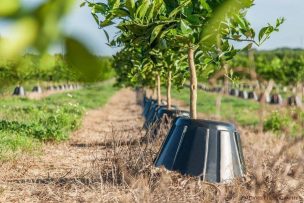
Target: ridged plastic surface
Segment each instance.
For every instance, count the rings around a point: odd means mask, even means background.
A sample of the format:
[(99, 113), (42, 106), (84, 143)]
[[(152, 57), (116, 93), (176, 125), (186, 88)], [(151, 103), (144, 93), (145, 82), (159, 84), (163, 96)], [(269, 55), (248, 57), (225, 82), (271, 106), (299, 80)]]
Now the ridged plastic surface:
[(218, 183), (228, 181), (243, 175), (245, 172), (245, 165), (243, 157), (240, 136), (236, 131), (234, 126), (231, 124), (205, 120), (197, 120), (186, 118), (177, 118), (168, 134), (154, 163), (158, 167), (163, 166), (169, 170), (177, 171), (183, 174), (194, 176), (198, 176), (205, 181)]

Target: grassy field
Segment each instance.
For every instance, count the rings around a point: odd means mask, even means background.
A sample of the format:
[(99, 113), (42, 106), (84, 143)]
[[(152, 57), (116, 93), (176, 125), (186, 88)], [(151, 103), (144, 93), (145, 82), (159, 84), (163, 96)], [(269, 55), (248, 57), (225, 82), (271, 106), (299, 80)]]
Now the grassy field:
[(6, 98), (0, 100), (0, 159), (3, 160), (24, 152), (34, 152), (42, 142), (49, 141), (59, 141), (68, 139), (70, 132), (71, 132), (79, 127), (81, 123), (81, 119), (85, 110), (99, 107), (105, 104), (110, 97), (114, 94), (117, 88), (112, 87), (112, 83), (106, 83), (87, 87), (80, 90), (56, 94), (50, 96), (40, 100), (32, 100), (25, 98), (12, 97)]
[[(273, 105), (265, 105), (265, 117), (263, 122), (264, 124), (264, 130), (268, 131), (272, 131), (279, 135), (285, 134), (295, 136), (304, 135), (303, 129), (304, 123), (304, 113), (295, 107), (291, 108)], [(221, 107), (220, 112), (221, 120), (236, 123), (242, 126), (256, 128), (259, 123), (259, 117), (260, 105), (258, 102), (251, 100), (247, 100), (236, 97), (224, 95), (221, 101)], [(218, 95), (217, 93), (211, 93), (200, 90), (198, 92), (198, 99), (197, 108), (198, 112), (202, 113), (210, 118), (214, 118), (216, 114), (216, 102)], [(183, 101), (189, 105), (189, 88), (185, 88), (180, 90), (173, 89), (172, 94), (173, 98), (179, 99)], [(165, 95), (165, 91), (163, 88), (163, 95)]]
[[(257, 125), (259, 120), (258, 113), (260, 107), (259, 103), (251, 100), (246, 100), (235, 97), (227, 96), (223, 96), (222, 98), (220, 114), (222, 118), (228, 121), (235, 121), (240, 124), (246, 126), (250, 125), (253, 126)], [(214, 93), (210, 93), (199, 90), (198, 93), (198, 97), (197, 108), (198, 112), (204, 113), (208, 116), (212, 116), (216, 115), (216, 101), (218, 94)], [(177, 99), (180, 99), (189, 104), (189, 91), (187, 87), (179, 91), (177, 90), (172, 90), (172, 96)]]

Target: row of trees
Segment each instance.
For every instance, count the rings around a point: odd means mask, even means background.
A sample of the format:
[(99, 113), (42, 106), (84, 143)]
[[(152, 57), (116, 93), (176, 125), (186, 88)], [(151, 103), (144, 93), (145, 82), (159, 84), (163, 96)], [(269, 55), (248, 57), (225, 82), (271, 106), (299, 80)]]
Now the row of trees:
[[(250, 73), (250, 69), (254, 70), (261, 80), (274, 80), (277, 84), (288, 85), (293, 85), (304, 82), (304, 50), (298, 49), (289, 49), (285, 48), (283, 49), (279, 49), (268, 51), (259, 51), (253, 50), (252, 52), (254, 59), (254, 64), (252, 64), (252, 59), (249, 57), (247, 52), (240, 53), (230, 62), (230, 66), (232, 69), (238, 67), (242, 67), (246, 68)], [(242, 77), (244, 78), (248, 77), (248, 74), (239, 74), (238, 77)]]
[(123, 46), (122, 50), (114, 57), (114, 66), (118, 75), (118, 81), (126, 85), (137, 85), (147, 87), (152, 87), (156, 83), (158, 95), (158, 101), (160, 104), (160, 84), (166, 82), (168, 107), (170, 110), (171, 104), (170, 90), (172, 83), (180, 87), (185, 80), (190, 80), (190, 113), (192, 120), (197, 118), (196, 108), (197, 96), (197, 74), (202, 74), (207, 75), (211, 72), (224, 67), (226, 63), (234, 57), (242, 49), (236, 49), (231, 42), (247, 42), (243, 49), (248, 49), (254, 44), (259, 46), (269, 38), (272, 32), (277, 31), (279, 26), (283, 23), (284, 19), (278, 19), (274, 26), (270, 25), (263, 27), (257, 34), (254, 30), (246, 18), (246, 11), (253, 6), (254, 0), (218, 0), (214, 1), (204, 0), (180, 0), (176, 1), (166, 0), (156, 0), (152, 1), (148, 0), (109, 0), (105, 2), (107, 3), (84, 1), (81, 6), (88, 5), (92, 10), (92, 14), (99, 27), (103, 28), (115, 24), (119, 31), (118, 36), (111, 40), (109, 34), (104, 30), (109, 46)]
[[(4, 58), (0, 60), (0, 81), (2, 82), (2, 86), (5, 85), (17, 83), (22, 83), (26, 81), (39, 81), (62, 82), (71, 82), (88, 81), (92, 80), (92, 77), (87, 78), (83, 72), (76, 69), (67, 62), (65, 55), (59, 54), (52, 55), (46, 54), (42, 56), (33, 54), (26, 54), (20, 58), (14, 60), (10, 59), (4, 59)], [(100, 81), (108, 79), (114, 75), (114, 72), (111, 65), (112, 59), (108, 57), (97, 57), (99, 71), (98, 74), (94, 77), (94, 81)]]

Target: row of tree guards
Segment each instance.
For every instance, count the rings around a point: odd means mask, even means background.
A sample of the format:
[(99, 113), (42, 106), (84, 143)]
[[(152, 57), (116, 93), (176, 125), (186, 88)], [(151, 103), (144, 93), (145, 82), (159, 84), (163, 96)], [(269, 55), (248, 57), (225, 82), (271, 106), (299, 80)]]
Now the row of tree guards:
[[(265, 102), (270, 104), (279, 105), (284, 105), (302, 107), (302, 97), (297, 95), (298, 94), (294, 94), (290, 96), (284, 101), (282, 97), (279, 93), (267, 93), (269, 92), (263, 93), (259, 93), (256, 91), (250, 90), (248, 91), (240, 89), (234, 88), (229, 88), (227, 92), (225, 92), (229, 95), (238, 97), (244, 99), (249, 99), (261, 102), (261, 100), (264, 93), (265, 95)], [(206, 86), (202, 84), (199, 84), (198, 87), (200, 89), (207, 92), (212, 92), (219, 93), (224, 92), (225, 94), (224, 87), (215, 87), (211, 88)], [(250, 88), (250, 86), (249, 85), (247, 89), (253, 89), (255, 88)], [(288, 91), (283, 91), (286, 92)]]
[[(165, 165), (168, 169), (196, 175), (203, 174), (206, 180), (217, 182), (231, 178), (232, 174), (237, 175), (243, 173), (240, 154), (239, 136), (233, 125), (219, 122), (199, 120), (197, 116), (197, 76), (209, 77), (210, 68), (216, 69), (225, 68), (228, 60), (232, 59), (238, 52), (250, 49), (254, 45), (259, 46), (267, 40), (273, 32), (277, 32), (284, 19), (277, 19), (275, 25), (269, 24), (256, 33), (246, 18), (246, 11), (254, 5), (254, 1), (224, 0), (211, 1), (203, 0), (198, 1), (188, 0), (173, 1), (165, 0), (127, 0), (117, 1), (109, 0), (102, 3), (97, 3), (89, 1), (84, 1), (81, 6), (87, 5), (91, 8), (91, 12), (99, 28), (103, 29), (109, 46), (121, 47), (120, 51), (114, 56), (113, 66), (117, 74), (117, 82), (121, 85), (127, 86), (152, 88), (156, 87), (158, 97), (155, 105), (161, 106), (160, 91), (161, 82), (167, 85), (167, 101), (166, 109), (171, 111), (171, 87), (181, 87), (186, 80), (190, 80), (190, 106), (189, 117), (184, 117), (175, 121), (156, 161), (156, 165)], [(115, 25), (118, 31), (113, 39), (104, 28), (111, 25)], [(242, 49), (236, 49), (234, 45), (239, 42), (240, 46), (245, 45)], [(196, 163), (201, 165), (196, 169)], [(154, 112), (159, 108), (154, 107)], [(239, 168), (239, 173), (234, 167)]]
[[(168, 109), (164, 102), (160, 104), (155, 100), (143, 96), (143, 102), (138, 102), (143, 105), (143, 115), (145, 119), (144, 128), (148, 130), (147, 135), (150, 135), (152, 139), (158, 139), (160, 126), (165, 122), (170, 125), (172, 123), (171, 127), (154, 162), (156, 167), (164, 166), (166, 169), (179, 172), (184, 175), (196, 176), (205, 181), (217, 183), (229, 182), (235, 178), (245, 175), (245, 165), (242, 150), (240, 136), (233, 125), (228, 123), (207, 120), (191, 119), (189, 111), (180, 110), (178, 106), (172, 106), (172, 109)], [(137, 98), (141, 98), (142, 94), (140, 90), (137, 90)]]
[[(31, 92), (34, 93), (40, 94), (46, 91), (61, 91), (72, 90), (76, 90), (81, 88), (81, 85), (77, 84), (64, 84), (60, 85), (52, 85), (46, 86), (45, 90), (44, 88), (43, 88), (39, 85), (33, 87)], [(26, 92), (24, 87), (22, 86), (16, 86), (14, 90), (12, 95), (15, 96), (26, 96)]]

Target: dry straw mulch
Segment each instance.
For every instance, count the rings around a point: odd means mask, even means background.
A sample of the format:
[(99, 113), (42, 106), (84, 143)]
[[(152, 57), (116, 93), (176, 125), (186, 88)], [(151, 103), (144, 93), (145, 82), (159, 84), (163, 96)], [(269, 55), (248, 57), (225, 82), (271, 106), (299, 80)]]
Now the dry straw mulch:
[(12, 161), (1, 163), (0, 186), (0, 202), (7, 202), (223, 202), (227, 201), (236, 202), (271, 202), (279, 200), (283, 202), (298, 202), (304, 199), (304, 139), (278, 138), (270, 134), (259, 134), (246, 129), (241, 129), (244, 154), (247, 167), (247, 175), (228, 184), (212, 184), (203, 182), (194, 177), (186, 177), (174, 172), (170, 172), (162, 168), (155, 168), (152, 164), (168, 129), (168, 125), (156, 126), (159, 133), (158, 139), (148, 139), (152, 136), (142, 129), (143, 121), (141, 117), (141, 108), (136, 104), (135, 93), (127, 89), (123, 89), (114, 96), (105, 107), (87, 112), (81, 129), (73, 134), (70, 141), (58, 144), (54, 143), (45, 144), (40, 156), (23, 155)]

